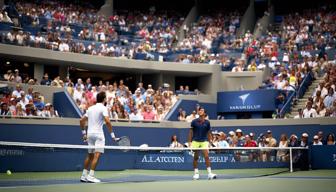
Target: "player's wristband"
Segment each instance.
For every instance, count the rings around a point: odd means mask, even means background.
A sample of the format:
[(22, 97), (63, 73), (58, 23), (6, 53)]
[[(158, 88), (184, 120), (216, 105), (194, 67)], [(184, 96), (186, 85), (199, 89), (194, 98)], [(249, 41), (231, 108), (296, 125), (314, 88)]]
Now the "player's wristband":
[(110, 134), (113, 139), (115, 138), (115, 136), (114, 132), (110, 132), (112, 133)]
[(85, 135), (86, 135), (86, 130), (82, 130), (82, 134)]

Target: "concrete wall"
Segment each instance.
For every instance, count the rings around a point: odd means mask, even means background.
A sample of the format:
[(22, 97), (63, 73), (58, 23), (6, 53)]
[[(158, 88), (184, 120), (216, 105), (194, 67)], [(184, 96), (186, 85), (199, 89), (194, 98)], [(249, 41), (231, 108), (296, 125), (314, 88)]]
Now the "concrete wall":
[(268, 28), (274, 21), (274, 8), (275, 7), (271, 6), (268, 11), (268, 14), (263, 16), (263, 17), (259, 19), (256, 25), (254, 32), (254, 36), (257, 38), (263, 35), (267, 32)]
[(140, 79), (148, 75), (150, 76), (155, 88), (162, 85), (162, 83), (168, 83), (172, 86), (171, 90), (175, 90), (175, 76), (186, 76), (197, 77), (199, 89), (203, 94), (209, 95), (211, 99), (210, 103), (215, 102), (218, 91), (228, 91), (237, 90), (242, 84), (245, 90), (254, 89), (261, 85), (263, 72), (242, 72), (238, 73), (222, 72), (219, 65), (195, 64), (185, 64), (173, 62), (166, 62), (146, 61), (97, 56), (73, 53), (68, 53), (43, 49), (0, 44), (0, 58), (10, 58), (27, 62), (40, 63), (35, 67), (37, 72), (36, 77), (42, 78), (43, 65), (47, 65), (51, 64), (59, 66), (62, 76), (66, 75), (66, 70), (68, 66), (83, 68), (88, 70), (103, 71), (108, 71), (116, 73), (120, 72), (137, 74)]
[(254, 4), (254, 0), (250, 0), (250, 4), (246, 11), (245, 12), (242, 18), (239, 30), (238, 31), (238, 35), (242, 35), (246, 33), (245, 32), (249, 30), (251, 32), (253, 32), (254, 26), (256, 21), (256, 17)]
[[(148, 74), (156, 76), (152, 81), (160, 81), (156, 84), (163, 82), (169, 81), (171, 85), (175, 85), (174, 77), (186, 75), (196, 77), (201, 77), (199, 81), (200, 89), (203, 93), (210, 94), (215, 98), (218, 90), (222, 88), (222, 85), (220, 79), (220, 73), (221, 71), (220, 66), (216, 65), (198, 64), (185, 64), (173, 62), (167, 62), (147, 61), (106, 57), (72, 53), (68, 53), (37, 48), (24, 47), (2, 44), (0, 44), (0, 58), (8, 58), (30, 62), (39, 63), (47, 65), (51, 64), (60, 66), (63, 76), (64, 76), (66, 67), (71, 66), (91, 70), (110, 71), (115, 73), (119, 72), (139, 74), (143, 76)], [(38, 74), (35, 76), (40, 78), (42, 77), (43, 71), (41, 66), (36, 66)]]
[(38, 82), (41, 82), (42, 78), (44, 74), (44, 65), (39, 63), (35, 63), (34, 66), (34, 78), (37, 79)]
[(199, 9), (198, 5), (197, 0), (195, 0), (195, 6), (192, 7), (184, 21), (181, 27), (180, 28), (179, 32), (178, 41), (181, 42), (185, 37), (186, 36), (184, 28), (186, 27), (190, 29), (192, 23), (196, 21), (199, 14)]
[(108, 17), (112, 15), (113, 15), (113, 4), (114, 0), (105, 0), (105, 4), (102, 6), (98, 12), (98, 14), (103, 15), (106, 17)]
[(243, 87), (243, 90), (254, 90), (258, 88), (262, 83), (263, 77), (263, 72), (261, 71), (258, 71), (254, 72), (238, 72), (234, 73), (230, 72), (222, 72), (221, 76), (223, 84), (223, 87), (219, 90), (222, 91), (235, 91), (239, 90)]
[(0, 7), (3, 7), (4, 5), (4, 0), (0, 0)]

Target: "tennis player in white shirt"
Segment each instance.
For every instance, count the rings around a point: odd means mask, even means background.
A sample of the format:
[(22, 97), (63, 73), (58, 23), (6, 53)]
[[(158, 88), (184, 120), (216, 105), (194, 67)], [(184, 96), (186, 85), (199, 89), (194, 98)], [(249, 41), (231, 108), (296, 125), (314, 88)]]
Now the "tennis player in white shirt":
[[(89, 107), (85, 115), (81, 118), (80, 122), (80, 126), (82, 130), (83, 140), (88, 143), (88, 146), (95, 146), (95, 148), (88, 149), (88, 154), (84, 162), (84, 167), (80, 181), (85, 182), (95, 183), (99, 183), (100, 181), (99, 179), (95, 178), (94, 174), (99, 158), (104, 151), (105, 143), (105, 139), (103, 129), (103, 124), (105, 123), (111, 136), (113, 140), (118, 140), (112, 130), (112, 126), (109, 117), (108, 113), (108, 109), (105, 107), (104, 103), (106, 103), (106, 92), (101, 92), (97, 94), (97, 102), (94, 106)], [(86, 131), (85, 125), (88, 121), (88, 127)]]

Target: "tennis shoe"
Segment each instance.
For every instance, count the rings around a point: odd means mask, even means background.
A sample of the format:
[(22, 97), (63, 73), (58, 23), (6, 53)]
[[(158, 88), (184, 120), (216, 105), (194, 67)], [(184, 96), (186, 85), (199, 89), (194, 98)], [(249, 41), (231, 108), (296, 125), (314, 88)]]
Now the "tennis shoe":
[(93, 176), (88, 175), (86, 178), (88, 182), (93, 183), (100, 183), (101, 181)]
[(80, 177), (80, 181), (83, 182), (88, 182), (86, 177), (87, 176), (83, 175)]
[(217, 175), (212, 173), (209, 173), (208, 176), (209, 181), (210, 180), (218, 178), (217, 177)]
[(200, 177), (201, 176), (197, 173), (193, 175), (193, 180), (198, 180)]

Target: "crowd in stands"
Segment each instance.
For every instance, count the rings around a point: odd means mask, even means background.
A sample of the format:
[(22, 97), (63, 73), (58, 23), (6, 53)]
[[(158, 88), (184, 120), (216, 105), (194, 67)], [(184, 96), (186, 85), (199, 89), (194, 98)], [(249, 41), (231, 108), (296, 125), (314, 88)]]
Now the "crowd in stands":
[(31, 87), (28, 88), (26, 92), (22, 90), (22, 86), (20, 84), (16, 84), (15, 90), (11, 91), (8, 89), (0, 92), (1, 97), (0, 102), (0, 118), (23, 117), (44, 117), (42, 118), (59, 117), (58, 112), (56, 111), (51, 103), (46, 103), (44, 97), (41, 93), (36, 91)]
[[(212, 140), (209, 144), (209, 148), (213, 148), (217, 147), (220, 148), (243, 147), (277, 147), (281, 148), (288, 147), (308, 147), (314, 145), (336, 145), (335, 138), (334, 134), (330, 133), (326, 136), (322, 130), (317, 133), (312, 137), (312, 141), (309, 140), (309, 135), (306, 133), (302, 133), (301, 137), (291, 133), (289, 137), (285, 134), (281, 134), (280, 138), (274, 138), (271, 130), (269, 130), (265, 133), (262, 133), (257, 137), (255, 133), (244, 134), (241, 129), (238, 129), (234, 131), (229, 131), (227, 134), (222, 131), (212, 131)], [(289, 150), (287, 149), (273, 151), (269, 150), (255, 151), (253, 152), (246, 150), (246, 153), (249, 161), (264, 161), (262, 162), (270, 161), (289, 162)], [(171, 142), (169, 145), (170, 148), (179, 148), (188, 147), (188, 143), (180, 143), (176, 135), (172, 135)], [(236, 152), (235, 157), (238, 161), (242, 155), (242, 152)]]
[[(240, 26), (240, 22), (242, 13), (237, 11), (214, 11), (210, 14), (202, 14), (190, 27), (183, 25), (184, 15), (173, 11), (162, 11), (152, 7), (147, 11), (115, 10), (115, 14), (107, 18), (98, 14), (98, 10), (89, 5), (76, 4), (54, 0), (40, 3), (33, 1), (16, 2), (15, 7), (19, 15), (22, 30), (5, 31), (1, 32), (2, 42), (69, 52), (83, 53), (87, 54), (140, 59), (159, 60), (159, 55), (175, 52), (175, 57), (169, 60), (185, 63), (204, 63), (221, 65), (223, 69), (235, 72), (262, 70), (268, 66), (274, 70), (281, 70), (283, 66), (288, 74), (304, 71), (305, 66), (297, 68), (298, 64), (307, 56), (309, 60), (315, 61), (321, 58), (327, 50), (335, 48), (335, 33), (336, 29), (334, 12), (325, 7), (308, 10), (299, 13), (284, 15), (280, 31), (269, 30), (267, 34), (256, 38), (248, 31), (241, 36), (237, 36), (237, 30)], [(184, 32), (185, 38), (180, 40), (176, 37), (181, 28)], [(310, 66), (314, 71), (318, 71), (319, 64)], [(320, 54), (317, 58), (314, 53)], [(290, 86), (295, 82), (289, 82)]]
[(150, 84), (148, 86), (146, 90), (143, 86), (143, 83), (139, 82), (137, 88), (133, 93), (121, 79), (118, 83), (114, 81), (112, 85), (107, 82), (105, 84), (101, 81), (95, 86), (91, 84), (90, 77), (84, 82), (80, 79), (78, 79), (76, 85), (71, 82), (66, 83), (67, 89), (83, 113), (92, 105), (95, 103), (97, 93), (102, 91), (106, 92), (107, 98), (107, 107), (109, 111), (110, 118), (114, 120), (145, 121), (159, 121), (164, 120), (164, 118), (176, 101), (177, 99), (173, 92), (169, 90), (169, 85), (166, 84), (164, 87), (160, 87), (158, 90), (154, 90)]
[(97, 55), (130, 58), (134, 58), (136, 53), (145, 54), (148, 59), (153, 57), (149, 52), (165, 53), (172, 49), (173, 44), (177, 42), (177, 33), (184, 19), (179, 13), (157, 10), (153, 6), (148, 12), (119, 10), (113, 15), (108, 18), (106, 18), (98, 14), (98, 10), (82, 5), (55, 0), (40, 3), (32, 2), (17, 2), (15, 7), (20, 16), (21, 26), (23, 30), (11, 31), (2, 34), (3, 41), (13, 44), (17, 44), (27, 46), (38, 47), (67, 52), (83, 53), (93, 55)]
[[(53, 50), (123, 58), (156, 60), (167, 53), (176, 53), (174, 59), (170, 60), (185, 63), (204, 63), (216, 65), (221, 65), (223, 70), (235, 72), (263, 70), (268, 67), (271, 71), (270, 76), (260, 88), (267, 88), (283, 90), (284, 94), (279, 97), (282, 103), (287, 99), (291, 91), (297, 91), (305, 77), (311, 73), (315, 78), (327, 73), (327, 65), (336, 61), (325, 53), (335, 48), (336, 22), (334, 11), (325, 6), (302, 11), (298, 13), (283, 15), (281, 26), (279, 30), (269, 29), (266, 34), (256, 38), (249, 30), (241, 36), (237, 36), (237, 30), (240, 26), (242, 12), (236, 11), (214, 11), (210, 14), (203, 14), (189, 27), (183, 24), (185, 15), (172, 11), (164, 11), (151, 7), (146, 11), (115, 10), (114, 14), (108, 18), (98, 14), (98, 10), (87, 4), (76, 4), (66, 1), (54, 0), (41, 2), (33, 1), (22, 1), (14, 3), (19, 19), (19, 29), (11, 30), (2, 30), (0, 34), (0, 41), (24, 46), (41, 47)], [(310, 117), (321, 116), (329, 116), (333, 113), (329, 106), (312, 101), (312, 107), (317, 113), (310, 112)], [(25, 82), (31, 84), (38, 83), (33, 79), (21, 79), (13, 74), (8, 78), (16, 83)], [(0, 13), (0, 22), (12, 22), (5, 10)], [(177, 91), (183, 94), (195, 94), (186, 87)], [(185, 38), (180, 40), (178, 38), (179, 29), (183, 29)], [(64, 86), (65, 82), (55, 79), (56, 86)]]
[(299, 109), (299, 114), (293, 118), (300, 118), (323, 117), (336, 117), (336, 96), (335, 92), (336, 74), (336, 67), (335, 63), (330, 63), (325, 66), (324, 67), (326, 71), (327, 71), (323, 77), (323, 80), (318, 86), (315, 90), (312, 96), (308, 98), (305, 109)]
[(191, 55), (185, 54), (181, 54), (177, 59), (178, 62), (187, 63), (199, 63), (218, 64), (222, 64), (225, 60), (224, 55), (219, 53), (215, 53), (213, 49), (217, 46), (219, 48), (231, 49), (238, 48), (243, 48), (241, 47), (236, 47), (234, 41), (236, 37), (236, 32), (240, 25), (240, 13), (236, 12), (233, 12), (228, 15), (224, 15), (218, 11), (214, 11), (215, 14), (211, 15), (202, 15), (191, 27), (183, 26), (183, 29), (185, 33), (185, 39), (181, 40), (177, 45), (177, 49), (182, 50), (198, 50), (195, 54)]
[[(143, 83), (139, 82), (135, 91), (133, 93), (121, 79), (119, 83), (115, 82), (112, 83), (100, 81), (98, 85), (93, 85), (90, 78), (86, 79), (84, 83), (80, 77), (75, 84), (70, 78), (66, 78), (63, 82), (58, 75), (53, 80), (49, 79), (49, 74), (45, 73), (42, 80), (38, 82), (34, 79), (29, 79), (29, 76), (23, 80), (19, 74), (19, 72), (16, 68), (14, 73), (9, 69), (2, 79), (11, 82), (18, 83), (17, 90), (14, 91), (12, 95), (8, 94), (5, 98), (9, 97), (6, 101), (11, 99), (16, 101), (16, 98), (21, 98), (22, 96), (16, 93), (21, 91), (24, 94), (19, 83), (25, 83), (29, 85), (41, 85), (52, 86), (62, 88), (64, 87), (72, 97), (82, 112), (85, 113), (88, 108), (95, 103), (97, 93), (101, 91), (105, 91), (107, 96), (107, 104), (110, 114), (110, 118), (114, 120), (147, 121), (159, 121), (164, 120), (165, 115), (166, 115), (177, 100), (177, 96), (170, 89), (170, 84), (165, 84), (156, 90), (155, 91), (150, 83), (145, 90)], [(36, 97), (36, 102), (41, 96), (42, 104), (36, 111), (38, 116), (45, 116), (42, 111), (45, 105), (49, 106), (52, 104), (44, 104), (42, 96), (38, 95)], [(28, 91), (32, 91), (31, 87)], [(9, 102), (2, 102), (7, 104)], [(16, 114), (12, 112), (9, 114)]]

